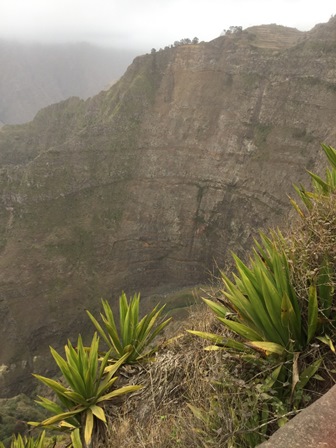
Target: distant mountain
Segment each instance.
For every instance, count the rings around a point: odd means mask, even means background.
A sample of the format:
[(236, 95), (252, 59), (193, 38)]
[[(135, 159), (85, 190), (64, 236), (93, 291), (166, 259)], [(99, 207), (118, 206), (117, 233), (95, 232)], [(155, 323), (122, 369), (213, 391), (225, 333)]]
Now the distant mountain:
[(136, 51), (104, 48), (85, 43), (73, 44), (55, 44), (51, 45), (29, 44), (0, 40), (0, 123), (15, 124), (30, 121), (40, 109), (46, 106), (63, 100), (71, 96), (78, 96), (85, 99), (96, 94), (103, 89), (109, 87), (122, 75), (137, 53)]
[(243, 257), (259, 228), (279, 224), (287, 218), (290, 205), (286, 194), (293, 194), (292, 183), (307, 182), (306, 168), (320, 173), (325, 164), (319, 149), (319, 143), (336, 144), (336, 18), (306, 33), (273, 25), (258, 27), (218, 38), (208, 43), (182, 45), (135, 58), (123, 77), (109, 89), (90, 99), (71, 98), (41, 110), (32, 121), (23, 125), (2, 126), (0, 134), (0, 396), (30, 390), (32, 370), (43, 374), (49, 368), (48, 345), (62, 347), (67, 338), (92, 332), (84, 310), (98, 311), (100, 297), (117, 298), (122, 290), (150, 295), (159, 290), (164, 292), (205, 282), (218, 266), (227, 268), (231, 249)]

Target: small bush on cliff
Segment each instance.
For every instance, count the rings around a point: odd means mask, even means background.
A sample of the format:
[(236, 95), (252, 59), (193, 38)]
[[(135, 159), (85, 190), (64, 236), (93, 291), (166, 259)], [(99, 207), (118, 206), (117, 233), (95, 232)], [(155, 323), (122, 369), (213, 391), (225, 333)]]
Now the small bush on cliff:
[(106, 353), (102, 360), (99, 356), (99, 338), (95, 332), (90, 347), (84, 348), (80, 335), (78, 339), (77, 347), (73, 347), (70, 341), (65, 347), (65, 359), (51, 347), (51, 353), (59, 368), (67, 385), (66, 387), (60, 382), (38, 375), (33, 375), (39, 380), (52, 389), (59, 400), (60, 404), (54, 402), (46, 398), (41, 397), (38, 403), (54, 415), (40, 422), (29, 422), (34, 426), (41, 426), (53, 429), (71, 429), (72, 433), (72, 440), (75, 448), (80, 447), (82, 443), (85, 447), (90, 446), (93, 434), (98, 431), (98, 421), (107, 424), (103, 404), (107, 401), (124, 394), (138, 390), (141, 386), (127, 386), (111, 391), (113, 385), (117, 379), (114, 375), (128, 355), (124, 355), (120, 360), (112, 365), (108, 366), (110, 351)]
[(112, 359), (119, 360), (126, 354), (125, 362), (130, 363), (138, 362), (142, 359), (147, 358), (156, 351), (156, 347), (151, 347), (151, 344), (157, 335), (161, 333), (171, 320), (171, 318), (159, 323), (159, 319), (164, 307), (155, 306), (151, 312), (140, 319), (139, 315), (140, 297), (139, 293), (135, 295), (129, 301), (124, 293), (119, 297), (119, 332), (116, 324), (113, 312), (107, 300), (102, 300), (103, 309), (105, 314), (100, 314), (102, 320), (105, 327), (105, 331), (95, 317), (88, 311), (86, 312), (109, 349)]

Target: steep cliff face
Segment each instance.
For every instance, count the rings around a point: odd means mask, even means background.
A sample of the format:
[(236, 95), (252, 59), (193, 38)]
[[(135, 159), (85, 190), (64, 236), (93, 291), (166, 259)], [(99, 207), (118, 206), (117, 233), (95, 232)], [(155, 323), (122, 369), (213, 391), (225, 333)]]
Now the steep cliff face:
[(273, 26), (258, 27), (204, 44), (183, 46), (136, 58), (122, 79), (108, 91), (86, 101), (73, 98), (42, 110), (31, 123), (20, 126), (3, 127), (0, 131), (0, 186), (2, 206), (0, 212), (0, 316), (1, 320), (0, 379), (2, 395), (29, 389), (29, 372), (49, 368), (49, 358), (44, 359), (49, 343), (58, 348), (69, 337), (89, 331), (84, 309), (97, 310), (100, 296), (116, 298), (120, 291), (150, 293), (158, 289), (167, 290), (205, 281), (216, 264), (226, 266), (230, 248), (242, 254), (259, 228), (281, 222), (288, 210), (287, 193), (292, 193), (291, 184), (305, 179), (305, 168), (314, 169), (320, 165), (319, 142), (334, 144), (336, 137), (335, 111), (336, 97), (336, 57), (335, 20), (309, 33), (302, 33)]

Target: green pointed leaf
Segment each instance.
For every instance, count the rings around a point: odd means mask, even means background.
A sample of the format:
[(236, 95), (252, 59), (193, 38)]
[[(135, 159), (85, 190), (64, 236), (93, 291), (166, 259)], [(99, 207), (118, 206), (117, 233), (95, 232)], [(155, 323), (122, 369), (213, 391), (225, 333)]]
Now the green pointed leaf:
[(110, 323), (105, 316), (101, 315), (104, 324), (108, 333), (109, 337), (109, 347), (113, 349), (112, 354), (113, 356), (118, 357), (122, 356), (123, 352), (123, 345), (122, 340), (117, 331), (115, 327)]
[(318, 370), (321, 364), (323, 358), (319, 358), (306, 368), (301, 374), (299, 378), (299, 382), (297, 384), (297, 388), (299, 389), (303, 389), (309, 381), (315, 374)]
[[(239, 315), (240, 321), (248, 326), (253, 330), (261, 334), (262, 338), (265, 332), (264, 323), (267, 325), (267, 315), (264, 307), (263, 300), (259, 300), (261, 299), (260, 293), (256, 291), (246, 277), (244, 279), (245, 285), (242, 281), (239, 287), (235, 285), (226, 278), (223, 277), (224, 284), (229, 291), (223, 291), (228, 300), (233, 305), (232, 307)], [(239, 279), (235, 277), (238, 285)]]
[(59, 353), (51, 347), (50, 346), (50, 351), (60, 370), (65, 378), (67, 379), (68, 375), (69, 375), (69, 371), (67, 362), (63, 359), (61, 355), (57, 354)]
[(227, 308), (222, 305), (218, 303), (208, 299), (202, 298), (202, 299), (206, 304), (217, 316), (225, 318), (228, 316), (226, 315), (231, 313), (230, 312)]
[(324, 382), (325, 380), (321, 375), (317, 374), (316, 374), (312, 377), (315, 379), (319, 381), (320, 381)]
[(120, 359), (109, 366), (105, 368), (104, 373), (112, 373), (112, 374), (116, 373), (119, 368), (120, 368), (122, 364), (124, 364), (130, 354), (126, 353)]
[(96, 395), (97, 397), (101, 397), (107, 390), (110, 390), (117, 379), (118, 377), (111, 378), (111, 375), (109, 375), (104, 378), (99, 387)]
[[(109, 361), (112, 349), (111, 348), (108, 352), (107, 351), (101, 361), (99, 369), (98, 378), (100, 378), (101, 379), (106, 372), (105, 371), (106, 368), (109, 363)], [(110, 377), (108, 378), (111, 378), (113, 374), (113, 372)]]
[(93, 429), (94, 425), (94, 419), (93, 414), (91, 409), (89, 407), (86, 412), (86, 418), (84, 430), (84, 438), (86, 445), (88, 445), (89, 446), (91, 442)]
[(64, 393), (67, 389), (63, 386), (54, 380), (51, 379), (37, 374), (33, 374), (34, 377), (45, 384), (57, 393), (64, 394)]
[(50, 417), (41, 422), (41, 425), (44, 426), (49, 426), (59, 422), (80, 413), (86, 408), (82, 407), (78, 407), (77, 409), (72, 411), (64, 412), (55, 416)]
[(107, 401), (118, 396), (134, 392), (142, 388), (142, 386), (134, 385), (130, 386), (125, 386), (115, 390), (105, 395), (104, 395), (97, 400), (97, 403), (104, 401)]
[(311, 210), (313, 206), (313, 203), (309, 196), (307, 192), (301, 184), (300, 187), (300, 188), (294, 185), (294, 188), (302, 201), (308, 210)]
[(103, 309), (105, 314), (105, 317), (102, 313), (101, 317), (105, 325), (108, 332), (109, 342), (107, 342), (109, 347), (114, 349), (117, 354), (121, 355), (123, 350), (115, 322), (112, 310), (107, 300), (102, 300)]
[[(239, 288), (247, 298), (247, 302), (243, 300), (240, 293), (236, 289), (235, 293), (236, 299), (234, 303), (242, 317), (243, 317), (242, 322), (248, 326), (252, 330), (260, 336), (257, 338), (253, 337), (252, 339), (265, 339), (274, 338), (276, 342), (281, 342), (281, 338), (278, 333), (270, 317), (266, 302), (270, 300), (268, 296), (269, 292), (263, 282), (266, 277), (266, 275), (262, 272), (260, 260), (258, 260), (258, 264), (254, 270), (254, 277), (255, 287), (252, 283), (243, 273), (241, 276), (241, 284)], [(257, 278), (262, 275), (262, 279), (258, 281)]]
[(106, 334), (102, 327), (95, 317), (89, 312), (91, 311), (86, 310), (87, 315), (88, 315), (91, 320), (91, 321), (100, 335), (104, 340), (109, 347), (110, 345), (110, 341), (106, 335)]
[(34, 401), (38, 404), (54, 414), (58, 414), (63, 412), (63, 409), (56, 403), (46, 398), (39, 396), (37, 397), (41, 400), (39, 401)]
[(333, 147), (323, 144), (322, 143), (322, 148), (326, 155), (332, 167), (336, 170), (336, 151)]
[(152, 310), (151, 312), (146, 315), (138, 322), (136, 330), (137, 338), (139, 340), (145, 340), (148, 334), (149, 330), (148, 328), (150, 323), (155, 315), (157, 316), (161, 313), (165, 306), (165, 304), (159, 311), (158, 309), (158, 305), (156, 305)]
[(185, 330), (189, 333), (202, 338), (210, 341), (214, 343), (215, 344), (222, 344), (224, 340), (224, 337), (215, 334), (204, 332), (192, 330)]
[(283, 369), (283, 364), (282, 362), (279, 366), (274, 369), (271, 373), (265, 380), (265, 386), (266, 390), (271, 389), (274, 385), (278, 379), (282, 369)]
[(258, 350), (263, 352), (267, 355), (272, 354), (284, 355), (285, 353), (285, 348), (282, 346), (278, 344), (272, 342), (256, 341), (251, 341), (246, 344)]
[(322, 266), (321, 265), (317, 283), (318, 285), (318, 294), (320, 301), (320, 306), (322, 314), (327, 318), (331, 317), (330, 316), (331, 310), (334, 291), (332, 280), (332, 270), (330, 265), (327, 259), (324, 259)]
[(302, 219), (303, 218), (305, 217), (304, 213), (295, 200), (290, 197), (289, 198), (290, 202), (293, 207)]
[(259, 334), (246, 325), (231, 320), (220, 318), (219, 318), (226, 326), (241, 336), (248, 340), (255, 340), (262, 339), (260, 334)]
[(310, 286), (309, 290), (308, 307), (308, 332), (307, 343), (311, 343), (310, 342), (315, 335), (317, 326), (318, 316), (318, 304), (316, 287), (313, 285), (314, 286)]
[(76, 429), (71, 432), (71, 440), (73, 447), (74, 448), (83, 448), (80, 436), (80, 432), (79, 429)]
[[(264, 322), (264, 326), (267, 333), (267, 340), (278, 343), (279, 344), (284, 345), (288, 339), (288, 332), (287, 328), (283, 326), (280, 312), (281, 308), (282, 299), (274, 284), (267, 276), (265, 272), (261, 271), (260, 274), (260, 279), (265, 305), (268, 315), (268, 320)], [(266, 322), (271, 325), (266, 326)]]
[(164, 329), (170, 322), (173, 318), (170, 318), (165, 321), (160, 324), (159, 324), (144, 338), (142, 340), (138, 339), (139, 342), (137, 346), (136, 344), (135, 351), (136, 359), (142, 359), (147, 356), (148, 356), (156, 351), (157, 347), (155, 347), (147, 348), (159, 333), (161, 333)]
[(335, 349), (334, 345), (332, 341), (328, 335), (324, 335), (326, 336), (317, 336), (319, 337), (315, 338), (319, 340), (328, 346), (332, 351), (333, 352), (335, 353)]
[(65, 428), (73, 430), (77, 429), (77, 426), (76, 426), (72, 424), (67, 421), (62, 421), (61, 423), (60, 421), (59, 427), (61, 428)]
[(301, 319), (297, 320), (297, 316), (294, 309), (293, 305), (287, 293), (285, 293), (282, 298), (281, 309), (281, 320), (283, 325), (289, 332), (286, 340), (284, 345), (288, 346), (290, 340), (294, 340), (294, 341), (299, 349), (301, 342), (301, 337), (300, 333), (301, 329)]
[(107, 423), (105, 413), (103, 409), (99, 406), (95, 405), (92, 405), (90, 408), (94, 416), (95, 416), (100, 420), (104, 422), (105, 424)]
[(240, 351), (247, 352), (248, 352), (248, 348), (247, 344), (242, 343), (230, 338), (228, 338), (224, 341), (223, 345), (224, 347), (229, 348)]
[(323, 194), (328, 194), (331, 190), (330, 185), (329, 185), (320, 177), (313, 173), (309, 171), (308, 172), (309, 174), (313, 179), (320, 190)]
[(73, 391), (72, 391), (69, 390), (64, 392), (64, 395), (68, 398), (75, 403), (77, 403), (85, 406), (87, 404), (87, 400), (84, 398), (79, 394)]
[(214, 351), (223, 350), (224, 347), (222, 346), (215, 345), (211, 345), (204, 348), (205, 351)]

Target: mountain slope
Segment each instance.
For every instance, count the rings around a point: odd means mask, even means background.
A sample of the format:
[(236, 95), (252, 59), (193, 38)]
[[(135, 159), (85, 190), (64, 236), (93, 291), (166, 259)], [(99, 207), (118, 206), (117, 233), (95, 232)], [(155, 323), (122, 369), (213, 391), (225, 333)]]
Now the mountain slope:
[(0, 40), (0, 95), (1, 99), (0, 106), (0, 121), (7, 124), (23, 123), (31, 120), (40, 108), (60, 101), (72, 96), (78, 96), (82, 98), (87, 98), (96, 94), (101, 90), (108, 87), (122, 75), (128, 65), (136, 54), (136, 51), (102, 48), (83, 43), (79, 44), (56, 44), (52, 45), (28, 44)]
[[(222, 37), (205, 44), (181, 46), (136, 58), (120, 81), (109, 90), (86, 101), (73, 98), (40, 111), (32, 122), (21, 126), (6, 126), (0, 129), (0, 187), (2, 203), (0, 221), (0, 316), (2, 320), (0, 362), (3, 366), (0, 377), (2, 395), (30, 388), (29, 373), (47, 368), (49, 363), (44, 358), (49, 343), (57, 347), (80, 332), (90, 332), (84, 309), (98, 309), (100, 297), (117, 297), (121, 290), (128, 292), (142, 291), (144, 295), (199, 283), (206, 280), (217, 265), (225, 266), (231, 249), (242, 255), (258, 228), (275, 224), (286, 218), (288, 206), (287, 194), (292, 192), (291, 184), (305, 178), (304, 168), (315, 169), (319, 166), (319, 142), (332, 144), (336, 138), (335, 112), (336, 96), (335, 51), (330, 43), (326, 50), (314, 34), (302, 33), (294, 42), (291, 36), (286, 45), (261, 45), (259, 32), (265, 36), (265, 27)], [(268, 26), (267, 34), (278, 33), (276, 26)], [(323, 40), (336, 43), (331, 31)], [(334, 20), (326, 25), (334, 31), (336, 24)]]

